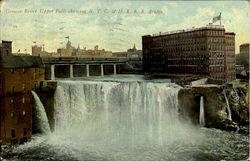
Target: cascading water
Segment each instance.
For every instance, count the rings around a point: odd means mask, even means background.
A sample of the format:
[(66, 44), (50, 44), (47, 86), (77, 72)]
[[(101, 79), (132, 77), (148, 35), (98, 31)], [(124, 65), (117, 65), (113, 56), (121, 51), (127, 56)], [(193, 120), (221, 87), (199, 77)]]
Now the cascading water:
[[(133, 75), (124, 76), (119, 75), (112, 77), (106, 76), (99, 78), (94, 78), (82, 80), (65, 81), (65, 80), (58, 81), (58, 85), (56, 90), (54, 99), (55, 103), (54, 108), (55, 131), (46, 135), (41, 135), (33, 136), (31, 141), (22, 145), (8, 149), (3, 149), (3, 157), (9, 160), (49, 160), (53, 161), (62, 160), (150, 160), (174, 160), (178, 161), (189, 160), (243, 160), (249, 156), (249, 140), (248, 136), (214, 129), (203, 128), (198, 128), (189, 124), (188, 121), (184, 122), (180, 122), (178, 113), (179, 109), (177, 97), (180, 87), (178, 85), (170, 83), (168, 79), (153, 79), (143, 76)], [(37, 97), (35, 102), (39, 102)], [(43, 119), (47, 123), (47, 119)]]
[(236, 89), (233, 87), (233, 91), (231, 92), (233, 92), (232, 96), (233, 96), (235, 102), (238, 104), (240, 103), (240, 98)]
[(205, 126), (205, 122), (204, 107), (204, 96), (201, 96), (200, 99), (200, 109), (199, 122), (201, 126)]
[(231, 120), (232, 120), (231, 111), (229, 102), (225, 91), (224, 89), (223, 93), (227, 104), (226, 108), (227, 106), (228, 119)]
[[(127, 160), (133, 159), (130, 155), (135, 156), (136, 151), (140, 148), (150, 147), (155, 148), (162, 146), (167, 147), (174, 142), (182, 140), (183, 142), (187, 141), (186, 138), (189, 134), (190, 128), (185, 128), (185, 125), (178, 120), (178, 92), (181, 87), (170, 83), (161, 83), (137, 81), (127, 82), (107, 81), (103, 82), (93, 81), (60, 81), (58, 84), (55, 94), (55, 131), (56, 135), (64, 140), (64, 143), (78, 149), (84, 148), (89, 153), (96, 153), (105, 158), (109, 156), (116, 157)], [(139, 153), (136, 159), (139, 159), (143, 156)], [(150, 158), (155, 155), (148, 154)], [(83, 154), (77, 157), (83, 158)]]
[(38, 123), (38, 128), (40, 128), (40, 131), (44, 134), (48, 134), (46, 135), (50, 134), (50, 129), (47, 116), (43, 105), (38, 96), (34, 91), (31, 91), (34, 99), (35, 105), (35, 116), (39, 118), (37, 119)]

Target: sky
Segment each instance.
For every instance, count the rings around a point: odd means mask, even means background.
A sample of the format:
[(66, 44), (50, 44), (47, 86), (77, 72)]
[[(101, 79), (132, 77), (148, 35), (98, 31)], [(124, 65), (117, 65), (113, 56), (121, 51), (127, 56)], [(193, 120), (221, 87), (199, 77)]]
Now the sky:
[[(69, 36), (73, 46), (82, 48), (93, 49), (95, 45), (99, 45), (99, 49), (103, 49), (111, 51), (124, 51), (133, 47), (134, 43), (139, 50), (142, 45), (141, 38), (142, 35), (186, 29), (194, 27), (203, 27), (212, 21), (213, 17), (217, 16), (221, 13), (222, 23), (225, 27), (227, 31), (236, 33), (235, 42), (236, 40), (236, 53), (238, 53), (240, 44), (249, 42), (249, 15), (250, 13), (249, 2), (245, 1), (149, 1), (151, 0), (144, 1), (136, 0), (138, 1), (91, 0), (6, 0), (1, 2), (0, 26), (1, 24), (0, 32), (1, 40), (13, 41), (13, 52), (17, 52), (20, 49), (22, 53), (26, 49), (31, 54), (31, 47), (35, 40), (37, 45), (45, 44), (45, 50), (51, 52), (56, 52), (57, 48), (65, 47), (67, 40), (65, 37)], [(219, 25), (219, 22), (214, 23)]]

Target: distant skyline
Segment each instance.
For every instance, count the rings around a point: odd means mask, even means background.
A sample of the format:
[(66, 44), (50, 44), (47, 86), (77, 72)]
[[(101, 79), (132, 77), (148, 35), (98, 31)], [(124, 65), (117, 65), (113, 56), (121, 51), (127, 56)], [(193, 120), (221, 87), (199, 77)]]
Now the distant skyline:
[(236, 32), (236, 53), (239, 53), (239, 45), (245, 43), (249, 42), (249, 1), (153, 1), (115, 1), (107, 0), (103, 1), (65, 0), (8, 0), (1, 3), (0, 29), (1, 39), (6, 40), (13, 41), (13, 52), (17, 52), (20, 49), (22, 53), (26, 48), (28, 53), (31, 53), (31, 46), (35, 40), (37, 45), (45, 44), (45, 50), (51, 52), (56, 52), (57, 48), (65, 47), (67, 40), (65, 37), (70, 36), (70, 40), (73, 46), (77, 47), (79, 43), (81, 48), (94, 49), (94, 45), (98, 45), (100, 49), (115, 51), (125, 51), (129, 48), (132, 48), (135, 42), (137, 48), (141, 50), (141, 37), (142, 35), (186, 29), (194, 27), (201, 27), (205, 26), (212, 21), (213, 17), (218, 16), (221, 11), (222, 23), (228, 32)]

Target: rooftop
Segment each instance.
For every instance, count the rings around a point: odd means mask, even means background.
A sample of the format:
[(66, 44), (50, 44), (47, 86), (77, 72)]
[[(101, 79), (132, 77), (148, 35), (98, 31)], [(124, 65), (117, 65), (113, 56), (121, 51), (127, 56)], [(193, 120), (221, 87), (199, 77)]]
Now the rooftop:
[(44, 67), (44, 64), (41, 58), (42, 57), (32, 56), (6, 56), (2, 57), (0, 64), (5, 68), (37, 68)]
[(250, 46), (250, 43), (243, 43), (245, 44), (241, 44), (240, 47), (243, 46)]
[(154, 36), (152, 37), (157, 36), (162, 36), (167, 35), (180, 33), (187, 32), (202, 30), (207, 29), (218, 29), (225, 30), (224, 25), (215, 25), (209, 24), (205, 27), (201, 27), (197, 28), (194, 27), (190, 29), (177, 30), (173, 31), (160, 33), (148, 35), (143, 35), (146, 36)]

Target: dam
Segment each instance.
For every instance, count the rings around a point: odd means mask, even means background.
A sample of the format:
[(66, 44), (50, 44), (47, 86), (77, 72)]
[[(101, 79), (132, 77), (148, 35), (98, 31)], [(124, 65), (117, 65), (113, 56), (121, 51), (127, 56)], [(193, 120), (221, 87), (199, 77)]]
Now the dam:
[[(79, 79), (59, 79), (55, 84), (55, 90), (50, 99), (53, 100), (53, 108), (50, 113), (48, 109), (48, 102), (43, 101), (43, 95), (39, 95), (44, 105), (48, 118), (44, 118), (44, 113), (40, 111), (43, 124), (39, 123), (40, 129), (48, 129), (48, 120), (51, 128), (51, 132), (44, 132), (41, 134), (33, 135), (33, 139), (29, 142), (23, 145), (9, 149), (9, 153), (6, 152), (4, 157), (8, 159), (12, 159), (17, 157), (22, 160), (206, 160), (239, 159), (248, 157), (248, 137), (245, 135), (213, 129), (206, 128), (192, 123), (192, 121), (182, 119), (182, 112), (184, 107), (179, 103), (179, 92), (184, 88), (172, 82), (168, 79), (159, 79), (137, 75), (114, 75), (116, 76), (95, 77)], [(204, 109), (206, 109), (206, 99), (204, 94)], [(41, 103), (36, 103), (41, 107)]]

